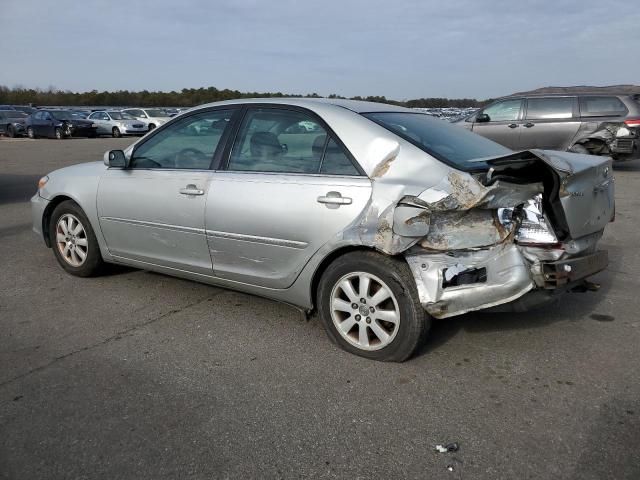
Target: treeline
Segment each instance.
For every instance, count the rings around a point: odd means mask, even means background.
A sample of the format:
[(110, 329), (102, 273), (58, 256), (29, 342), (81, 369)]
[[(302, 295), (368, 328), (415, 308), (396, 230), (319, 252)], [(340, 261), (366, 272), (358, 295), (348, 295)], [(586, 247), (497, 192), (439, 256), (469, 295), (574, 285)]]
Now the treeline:
[[(289, 97), (320, 97), (316, 93), (301, 95), (284, 94), (280, 92), (244, 92), (226, 89), (220, 90), (214, 87), (202, 88), (186, 88), (179, 91), (164, 92), (160, 91), (136, 91), (120, 90), (111, 92), (94, 90), (86, 92), (75, 92), (58, 90), (52, 87), (45, 90), (41, 89), (30, 89), (19, 87), (9, 88), (5, 86), (0, 86), (0, 104), (7, 104), (24, 105), (31, 104), (39, 106), (58, 105), (73, 106), (192, 106), (211, 102), (242, 98)], [(382, 96), (350, 97), (355, 100), (363, 100), (412, 107), (432, 108), (437, 107), (480, 107), (488, 102), (471, 99), (423, 98), (404, 101), (395, 101)], [(328, 98), (347, 98), (332, 94)]]

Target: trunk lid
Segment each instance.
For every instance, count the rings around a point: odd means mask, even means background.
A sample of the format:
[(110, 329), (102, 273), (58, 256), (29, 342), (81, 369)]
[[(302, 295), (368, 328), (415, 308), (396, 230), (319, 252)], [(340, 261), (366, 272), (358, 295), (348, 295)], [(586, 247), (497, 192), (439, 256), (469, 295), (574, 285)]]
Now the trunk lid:
[[(544, 183), (544, 197), (547, 213), (559, 237), (564, 240), (577, 239), (602, 230), (613, 218), (615, 209), (614, 182), (611, 158), (557, 151), (539, 150), (529, 150), (502, 157), (483, 159), (491, 168), (486, 177), (508, 172), (510, 176), (523, 180), (530, 176), (540, 175)], [(546, 172), (540, 171), (542, 167)]]

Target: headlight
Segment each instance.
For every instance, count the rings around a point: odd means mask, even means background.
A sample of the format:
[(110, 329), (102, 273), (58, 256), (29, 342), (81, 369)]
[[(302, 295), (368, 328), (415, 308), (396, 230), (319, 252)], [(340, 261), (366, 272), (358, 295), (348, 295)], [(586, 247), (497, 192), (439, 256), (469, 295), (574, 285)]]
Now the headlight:
[(93, 128), (97, 128), (98, 125), (96, 123), (92, 123), (91, 126)]
[(39, 190), (43, 188), (46, 184), (48, 182), (49, 178), (48, 176), (44, 176), (38, 180), (38, 188)]

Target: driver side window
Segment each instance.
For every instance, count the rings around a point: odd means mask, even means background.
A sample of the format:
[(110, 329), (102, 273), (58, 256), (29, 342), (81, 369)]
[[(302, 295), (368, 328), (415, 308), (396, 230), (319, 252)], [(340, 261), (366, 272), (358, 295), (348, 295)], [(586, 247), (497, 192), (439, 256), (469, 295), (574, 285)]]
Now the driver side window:
[(130, 163), (130, 168), (155, 169), (163, 168), (170, 169), (196, 169), (200, 170), (209, 169), (215, 152), (222, 136), (229, 124), (234, 110), (204, 112), (190, 116), (159, 131), (147, 141), (134, 150)]
[(522, 104), (522, 99), (515, 99), (513, 100), (506, 100), (489, 106), (484, 109), (482, 113), (487, 114), (490, 122), (507, 121), (513, 121), (518, 120)]

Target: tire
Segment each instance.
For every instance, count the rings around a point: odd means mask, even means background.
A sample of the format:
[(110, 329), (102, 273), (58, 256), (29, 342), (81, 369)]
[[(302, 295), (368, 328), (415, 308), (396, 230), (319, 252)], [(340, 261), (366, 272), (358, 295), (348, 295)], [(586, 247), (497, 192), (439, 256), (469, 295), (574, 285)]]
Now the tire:
[(156, 128), (156, 125), (152, 123), (148, 125), (148, 131), (151, 131)]
[(64, 134), (61, 128), (56, 127), (54, 131), (54, 135), (56, 139), (60, 140), (64, 139)]
[[(87, 277), (98, 275), (102, 271), (104, 264), (95, 234), (88, 219), (80, 207), (74, 201), (68, 200), (56, 206), (51, 216), (49, 227), (49, 238), (57, 261), (63, 269), (74, 276)], [(82, 230), (77, 230), (79, 225)]]
[(28, 138), (33, 139), (37, 138), (34, 131), (32, 127), (28, 127), (27, 130), (27, 134)]
[[(350, 253), (336, 259), (326, 270), (321, 278), (317, 294), (317, 303), (319, 316), (329, 338), (346, 351), (372, 360), (401, 362), (409, 358), (422, 343), (430, 327), (431, 319), (420, 303), (414, 278), (405, 262), (379, 253), (362, 251)], [(362, 289), (367, 278), (369, 287), (366, 292)], [(347, 293), (346, 282), (352, 287), (351, 294)], [(388, 294), (388, 298), (380, 302)], [(342, 331), (338, 325), (343, 325)]]
[(586, 154), (590, 155), (591, 153), (587, 148), (580, 144), (574, 144), (574, 145), (570, 147), (568, 151), (575, 153)]
[(122, 133), (120, 131), (118, 127), (113, 127), (112, 131), (112, 135), (114, 138), (118, 138), (122, 137)]
[(9, 138), (13, 138), (16, 136), (15, 131), (12, 125), (7, 125), (6, 130), (5, 128), (6, 134)]

